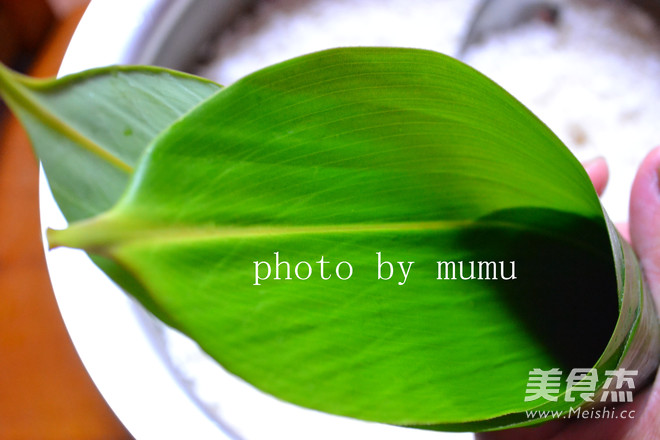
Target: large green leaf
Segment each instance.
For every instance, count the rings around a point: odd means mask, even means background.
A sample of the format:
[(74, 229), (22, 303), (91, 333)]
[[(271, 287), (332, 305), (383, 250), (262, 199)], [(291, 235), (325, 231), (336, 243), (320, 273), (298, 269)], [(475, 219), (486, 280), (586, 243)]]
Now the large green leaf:
[[(599, 372), (627, 364), (626, 352), (638, 353), (641, 338), (634, 331), (644, 322), (656, 336), (658, 325), (644, 300), (637, 262), (605, 219), (595, 192), (580, 164), (542, 123), (495, 84), (465, 65), (436, 53), (415, 50), (362, 48), (327, 51), (292, 60), (255, 73), (209, 98), (155, 139), (138, 166), (126, 193), (115, 207), (100, 216), (51, 234), (51, 245), (75, 246), (113, 260), (139, 280), (153, 312), (189, 335), (226, 368), (275, 396), (308, 407), (367, 420), (440, 429), (489, 429), (537, 422), (524, 414), (529, 409), (565, 410), (583, 402), (524, 401), (530, 370), (594, 368)], [(505, 272), (494, 279), (438, 279), (438, 261), (492, 262)], [(394, 276), (378, 279), (378, 258), (393, 262)], [(641, 360), (643, 374), (656, 366)], [(277, 280), (275, 258), (291, 263), (280, 265)]]
[[(148, 67), (122, 67), (114, 66), (86, 71), (57, 80), (37, 80), (12, 72), (0, 64), (0, 93), (27, 129), (34, 149), (43, 166), (54, 197), (65, 218), (70, 222), (100, 214), (115, 204), (127, 186), (133, 167), (150, 142), (177, 119), (204, 99), (219, 90), (220, 86), (208, 80), (164, 69)], [(98, 255), (94, 260), (108, 275), (134, 295), (145, 298), (143, 302), (150, 307), (138, 283), (118, 265)]]

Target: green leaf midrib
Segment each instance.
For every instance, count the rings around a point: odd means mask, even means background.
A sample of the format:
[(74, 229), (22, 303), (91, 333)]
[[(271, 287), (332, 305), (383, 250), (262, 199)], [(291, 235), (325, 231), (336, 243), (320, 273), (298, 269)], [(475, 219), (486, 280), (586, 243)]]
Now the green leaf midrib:
[(9, 106), (15, 109), (23, 109), (40, 121), (45, 126), (69, 139), (81, 147), (119, 169), (129, 174), (133, 173), (133, 168), (128, 164), (102, 147), (98, 144), (82, 134), (63, 120), (59, 118), (38, 102), (28, 88), (23, 86), (19, 75), (12, 72), (0, 63), (0, 94), (7, 102)]
[(593, 243), (574, 240), (566, 236), (534, 225), (509, 221), (486, 219), (437, 220), (430, 221), (301, 225), (255, 225), (234, 227), (214, 224), (187, 225), (183, 224), (175, 225), (149, 223), (113, 216), (113, 211), (95, 218), (75, 223), (65, 230), (48, 230), (48, 241), (51, 249), (62, 246), (84, 249), (93, 253), (112, 256), (114, 248), (132, 245), (146, 245), (156, 242), (160, 244), (174, 244), (197, 243), (204, 241), (226, 241), (238, 239), (258, 239), (270, 237), (334, 234), (404, 233), (461, 230), (483, 228), (524, 231), (550, 236), (573, 247), (586, 249), (596, 257), (602, 257), (602, 253)]

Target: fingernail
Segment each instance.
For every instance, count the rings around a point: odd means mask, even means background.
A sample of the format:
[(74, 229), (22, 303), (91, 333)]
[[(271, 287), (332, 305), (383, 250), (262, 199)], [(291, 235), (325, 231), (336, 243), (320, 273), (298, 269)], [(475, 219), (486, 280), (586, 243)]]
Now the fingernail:
[(593, 166), (601, 162), (604, 162), (605, 160), (606, 159), (602, 156), (597, 156), (597, 157), (590, 159), (582, 163), (585, 168)]

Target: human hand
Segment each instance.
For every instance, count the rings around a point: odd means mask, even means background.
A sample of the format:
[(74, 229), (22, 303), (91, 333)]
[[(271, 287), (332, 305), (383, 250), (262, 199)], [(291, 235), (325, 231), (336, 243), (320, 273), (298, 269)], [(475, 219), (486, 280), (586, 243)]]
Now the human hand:
[[(625, 418), (588, 419), (584, 420), (561, 419), (536, 427), (515, 429), (477, 434), (477, 440), (643, 440), (660, 439), (660, 376), (656, 375), (644, 389), (635, 395), (633, 401), (616, 407), (615, 414), (627, 414)], [(656, 303), (660, 307), (660, 147), (656, 147), (647, 156), (639, 168), (631, 191), (629, 224), (618, 225), (621, 235), (631, 243), (639, 259), (647, 285)], [(609, 175), (607, 165), (604, 159), (598, 159), (585, 164), (586, 169), (598, 194), (603, 194)]]

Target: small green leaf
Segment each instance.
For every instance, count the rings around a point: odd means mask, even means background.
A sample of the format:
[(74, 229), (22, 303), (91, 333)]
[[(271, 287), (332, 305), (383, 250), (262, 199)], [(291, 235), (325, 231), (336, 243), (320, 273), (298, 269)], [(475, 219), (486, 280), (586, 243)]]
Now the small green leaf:
[[(28, 132), (35, 152), (43, 166), (56, 202), (66, 219), (70, 222), (91, 217), (109, 209), (119, 198), (126, 187), (135, 164), (151, 141), (171, 124), (189, 110), (220, 89), (219, 85), (204, 79), (164, 69), (151, 67), (109, 67), (91, 70), (56, 80), (37, 80), (12, 72), (0, 64), (0, 94), (20, 119)], [(114, 280), (150, 308), (148, 297), (130, 275), (113, 262), (101, 257), (93, 257), (94, 261)]]
[[(549, 129), (502, 89), (472, 69), (446, 56), (419, 50), (361, 48), (326, 51), (275, 65), (249, 76), (208, 99), (158, 137), (139, 165), (127, 191), (115, 207), (98, 217), (50, 234), (51, 244), (78, 247), (110, 258), (136, 277), (153, 303), (151, 310), (193, 338), (224, 367), (271, 394), (303, 406), (361, 419), (433, 429), (484, 430), (539, 422), (524, 415), (527, 409), (568, 409), (583, 402), (524, 401), (528, 374), (533, 369), (595, 368), (599, 372), (626, 364), (626, 352), (641, 352), (635, 331), (643, 323), (657, 337), (658, 323), (646, 302), (636, 259), (608, 223), (584, 169)], [(478, 274), (467, 281), (471, 263), (492, 262), (498, 278)], [(440, 262), (465, 263), (456, 276), (439, 273)], [(649, 348), (644, 375), (656, 367), (658, 344)]]

